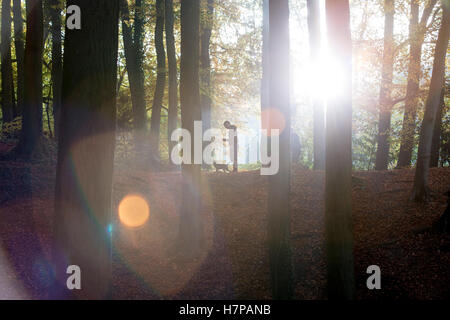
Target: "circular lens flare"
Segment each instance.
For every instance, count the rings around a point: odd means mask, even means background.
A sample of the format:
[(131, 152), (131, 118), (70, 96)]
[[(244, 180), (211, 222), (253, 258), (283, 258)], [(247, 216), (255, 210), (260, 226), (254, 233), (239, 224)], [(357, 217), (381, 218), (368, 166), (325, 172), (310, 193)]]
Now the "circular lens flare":
[(149, 206), (146, 200), (142, 197), (138, 195), (127, 195), (121, 202), (118, 209), (120, 221), (125, 225), (129, 227), (135, 228), (141, 226), (148, 220), (150, 211)]
[(261, 112), (262, 129), (266, 131), (266, 136), (278, 135), (282, 133), (285, 128), (286, 124), (286, 120), (283, 114), (278, 110), (274, 108), (267, 108)]

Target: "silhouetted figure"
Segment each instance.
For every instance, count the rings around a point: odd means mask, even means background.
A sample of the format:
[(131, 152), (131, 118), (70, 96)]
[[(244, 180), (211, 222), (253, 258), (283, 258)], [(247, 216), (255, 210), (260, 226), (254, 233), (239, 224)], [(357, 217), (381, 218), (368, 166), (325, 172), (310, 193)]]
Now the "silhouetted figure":
[(238, 145), (237, 132), (237, 128), (235, 125), (231, 125), (229, 121), (225, 121), (224, 123), (224, 127), (229, 130), (229, 136), (230, 152), (230, 156), (233, 160), (233, 172), (238, 172)]
[(291, 155), (292, 157), (291, 162), (294, 163), (298, 163), (301, 153), (301, 145), (299, 136), (294, 132), (291, 135)]

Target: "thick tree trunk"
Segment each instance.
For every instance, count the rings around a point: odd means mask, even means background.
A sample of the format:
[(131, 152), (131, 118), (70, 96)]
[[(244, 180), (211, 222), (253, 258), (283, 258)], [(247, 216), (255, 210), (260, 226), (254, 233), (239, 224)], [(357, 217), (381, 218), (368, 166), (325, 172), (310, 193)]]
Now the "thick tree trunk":
[[(65, 30), (65, 41), (61, 118), (56, 184), (53, 254), (56, 282), (52, 298), (65, 298), (98, 299), (106, 297), (110, 288), (111, 268), (111, 236), (110, 231), (111, 215), (113, 163), (115, 144), (116, 96), (119, 9), (119, 0), (98, 0), (94, 1), (76, 0), (69, 0), (66, 5), (78, 5), (83, 15), (81, 30)], [(68, 265), (78, 265), (81, 270), (81, 290), (68, 291), (66, 281), (69, 276), (66, 272)]]
[[(314, 169), (319, 170), (325, 170), (325, 120), (324, 105), (323, 101), (317, 97), (312, 97), (313, 101), (314, 119), (314, 140), (313, 144), (314, 150)], [(318, 0), (307, 0), (308, 14), (309, 44), (310, 42), (310, 56), (315, 66), (317, 63), (317, 58), (320, 54), (321, 48), (321, 38), (320, 15), (320, 5)]]
[(448, 46), (450, 31), (450, 10), (443, 1), (443, 17), (436, 45), (430, 89), (425, 108), (425, 112), (423, 122), (421, 128), (418, 156), (413, 189), (412, 198), (416, 201), (426, 201), (428, 198), (428, 191), (427, 187), (430, 161), (430, 156), (433, 134), (436, 118), (441, 100), (441, 95), (444, 82), (445, 70), (445, 59)]
[(385, 16), (384, 37), (383, 62), (382, 67), (382, 76), (380, 88), (379, 105), (380, 110), (379, 112), (378, 135), (377, 139), (378, 143), (375, 168), (377, 170), (387, 170), (389, 161), (389, 148), (390, 146), (389, 139), (391, 123), (391, 109), (392, 105), (391, 100), (391, 91), (393, 75), (394, 51), (394, 41), (393, 36), (395, 7), (394, 0), (385, 0), (384, 5)]
[(24, 67), (24, 39), (23, 20), (22, 13), (21, 0), (13, 0), (13, 14), (15, 47), (15, 51), (17, 63), (17, 111), (18, 115), (22, 114), (23, 105), (24, 103), (24, 84), (25, 80)]
[(182, 250), (189, 256), (195, 256), (199, 254), (203, 241), (203, 224), (201, 218), (201, 210), (202, 206), (201, 197), (202, 193), (201, 178), (201, 165), (193, 164), (194, 156), (194, 121), (201, 121), (201, 111), (199, 85), (199, 17), (200, 9), (198, 0), (182, 0), (181, 5), (181, 79), (180, 85), (181, 113), (182, 128), (187, 130), (191, 135), (191, 164), (182, 164), (182, 201), (180, 217), (179, 243)]
[(164, 21), (165, 17), (164, 11), (165, 9), (164, 0), (156, 0), (156, 13), (155, 38), (155, 45), (157, 57), (157, 76), (151, 115), (151, 145), (152, 151), (157, 158), (159, 158), (160, 126), (161, 124), (161, 112), (164, 94), (166, 79), (166, 59), (164, 45)]
[[(200, 88), (201, 95), (202, 117), (203, 132), (204, 132), (211, 128), (211, 109), (212, 101), (211, 78), (210, 40), (212, 32), (214, 15), (214, 0), (207, 0), (201, 3), (206, 5), (202, 7), (201, 22), (200, 55), (200, 79), (201, 83)], [(209, 142), (204, 142), (203, 150), (205, 149)], [(209, 166), (205, 164), (203, 165), (206, 169)]]
[(1, 25), (1, 46), (0, 50), (1, 58), (1, 101), (2, 107), (3, 123), (11, 122), (14, 118), (14, 102), (12, 66), (11, 49), (11, 0), (2, 0)]
[(445, 86), (441, 92), (440, 105), (439, 109), (437, 113), (433, 134), (431, 149), (430, 163), (430, 167), (438, 167), (439, 163), (440, 153), (441, 142), (442, 126), (442, 121), (443, 113), (445, 106)]
[(53, 106), (54, 129), (56, 139), (59, 135), (60, 114), (61, 102), (62, 78), (62, 46), (61, 23), (61, 9), (62, 4), (60, 0), (51, 0), (50, 5), (51, 28), (52, 42), (52, 68), (51, 72), (52, 84), (53, 100), (52, 98)]
[(171, 135), (178, 126), (178, 85), (177, 74), (178, 76), (174, 31), (174, 13), (173, 0), (165, 0), (165, 24), (166, 42), (168, 61), (168, 82), (169, 87), (168, 89), (169, 93), (168, 118), (168, 134), (169, 158), (172, 153), (172, 151), (176, 143), (171, 141)]
[[(270, 107), (280, 112), (285, 121), (284, 129), (280, 127), (279, 146), (279, 154), (272, 154), (272, 157), (279, 157), (279, 169), (276, 174), (269, 176), (268, 185), (268, 231), (269, 253), (271, 275), (272, 293), (274, 299), (291, 299), (293, 294), (290, 237), (290, 133), (291, 130), (289, 70), (290, 66), (289, 61), (289, 4), (287, 0), (269, 0), (269, 46), (268, 50), (270, 63), (269, 92)], [(268, 128), (276, 127), (275, 123)]]
[(133, 38), (132, 28), (127, 0), (121, 0), (122, 37), (123, 35), (124, 50), (132, 103), (133, 115), (133, 126), (135, 133), (136, 147), (139, 154), (146, 143), (144, 143), (146, 129), (147, 117), (145, 99), (143, 61), (144, 13), (144, 4), (142, 0), (136, 0), (135, 4), (134, 39)]
[(397, 168), (408, 167), (411, 165), (412, 153), (414, 146), (414, 140), (416, 125), (417, 108), (419, 100), (418, 96), (419, 92), (421, 75), (421, 54), (426, 28), (426, 23), (437, 0), (430, 0), (424, 10), (419, 24), (419, 1), (411, 0), (411, 9), (409, 30), (410, 52), (409, 64), (408, 71), (407, 88), (405, 104), (405, 109), (401, 134), (401, 144), (398, 159)]
[(43, 50), (43, 11), (42, 0), (27, 0), (26, 4), (27, 18), (26, 22), (27, 26), (25, 51), (24, 60), (25, 80), (24, 95), (24, 104), (22, 112), (22, 129), (19, 143), (15, 150), (16, 155), (25, 159), (29, 159), (35, 155), (39, 157), (40, 147), (43, 146), (41, 142), (42, 134), (42, 104), (43, 100), (42, 95), (42, 72)]
[(328, 100), (326, 119), (327, 126), (326, 133), (326, 167), (325, 190), (325, 215), (327, 270), (327, 286), (329, 299), (353, 299), (355, 292), (353, 246), (353, 230), (351, 200), (352, 143), (352, 46), (350, 28), (350, 12), (348, 0), (326, 0), (326, 7), (328, 39), (330, 51), (334, 53), (337, 63), (341, 66), (344, 78), (342, 93)]

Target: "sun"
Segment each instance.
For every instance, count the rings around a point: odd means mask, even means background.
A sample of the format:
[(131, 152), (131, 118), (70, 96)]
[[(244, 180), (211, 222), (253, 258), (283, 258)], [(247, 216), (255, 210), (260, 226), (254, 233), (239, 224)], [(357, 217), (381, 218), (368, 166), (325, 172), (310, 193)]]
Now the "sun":
[(306, 83), (308, 87), (308, 92), (312, 100), (316, 100), (320, 99), (327, 100), (338, 97), (343, 93), (345, 77), (344, 74), (344, 70), (336, 61), (332, 54), (326, 51), (324, 51), (320, 56), (309, 64), (306, 71), (302, 77), (306, 77)]

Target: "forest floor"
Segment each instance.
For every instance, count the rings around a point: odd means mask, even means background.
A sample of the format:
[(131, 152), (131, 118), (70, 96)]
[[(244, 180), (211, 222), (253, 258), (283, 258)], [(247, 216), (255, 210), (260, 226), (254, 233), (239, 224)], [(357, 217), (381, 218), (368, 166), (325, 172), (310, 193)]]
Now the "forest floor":
[[(178, 212), (181, 196), (181, 176), (179, 172), (148, 173), (117, 165), (114, 178), (113, 273), (113, 299), (270, 299), (268, 255), (267, 250), (267, 178), (254, 171), (233, 174), (219, 173), (204, 173), (204, 209), (203, 216), (206, 244), (199, 259), (189, 263), (173, 255), (178, 225)], [(450, 236), (437, 234), (430, 228), (446, 208), (446, 197), (442, 194), (450, 189), (450, 167), (430, 170), (431, 201), (425, 206), (408, 201), (413, 182), (414, 170), (409, 169), (378, 172), (353, 172), (353, 209), (355, 248), (355, 268), (358, 299), (450, 299)], [(53, 163), (0, 162), (0, 298), (46, 298), (43, 294), (51, 276), (49, 270), (49, 243), (52, 223), (55, 168)], [(325, 299), (324, 222), (324, 172), (301, 169), (294, 166), (292, 174), (292, 192), (291, 199), (292, 215), (291, 230), (295, 295), (296, 299)], [(118, 218), (117, 207), (121, 200), (129, 194), (140, 194), (148, 201), (151, 215), (143, 226), (133, 229), (124, 226)], [(381, 290), (368, 290), (366, 286), (366, 267), (376, 264), (381, 268)]]

